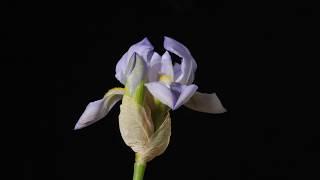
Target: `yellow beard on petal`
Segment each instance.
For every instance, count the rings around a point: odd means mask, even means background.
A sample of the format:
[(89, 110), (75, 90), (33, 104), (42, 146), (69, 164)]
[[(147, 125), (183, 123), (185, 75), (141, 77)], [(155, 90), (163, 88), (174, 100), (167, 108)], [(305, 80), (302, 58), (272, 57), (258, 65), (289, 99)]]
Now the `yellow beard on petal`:
[(159, 80), (159, 81), (164, 83), (168, 85), (170, 85), (173, 80), (173, 78), (171, 76), (167, 75), (160, 75)]

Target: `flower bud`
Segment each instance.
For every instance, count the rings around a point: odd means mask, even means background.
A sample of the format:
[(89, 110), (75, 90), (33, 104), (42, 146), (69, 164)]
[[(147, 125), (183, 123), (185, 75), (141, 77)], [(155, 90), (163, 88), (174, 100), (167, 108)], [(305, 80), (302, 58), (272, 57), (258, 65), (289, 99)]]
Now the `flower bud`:
[(142, 162), (147, 162), (151, 160), (155, 157), (163, 153), (167, 147), (169, 143), (171, 132), (171, 122), (170, 115), (168, 111), (169, 109), (165, 110), (153, 102), (148, 95), (148, 92), (145, 92), (144, 82), (145, 82), (146, 67), (144, 60), (139, 55), (135, 53), (130, 60), (128, 68), (129, 74), (125, 86), (126, 91), (123, 97), (121, 107), (120, 105), (119, 125), (121, 134), (124, 141), (134, 151), (137, 153), (137, 161)]
[(138, 104), (142, 105), (144, 100), (144, 83), (146, 75), (146, 66), (144, 61), (141, 56), (140, 56), (136, 53), (134, 53), (130, 59), (129, 64), (128, 70), (132, 72), (129, 73), (129, 77), (128, 75), (127, 80), (125, 87), (126, 87), (126, 95), (127, 95), (134, 98)]

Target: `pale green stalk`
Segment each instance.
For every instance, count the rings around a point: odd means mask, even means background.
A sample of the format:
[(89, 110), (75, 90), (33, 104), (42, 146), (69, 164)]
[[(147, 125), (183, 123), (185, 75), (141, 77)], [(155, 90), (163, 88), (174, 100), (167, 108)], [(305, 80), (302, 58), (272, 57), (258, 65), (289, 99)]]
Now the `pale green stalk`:
[(134, 171), (133, 180), (143, 180), (144, 175), (145, 171), (145, 170), (147, 163), (141, 159), (138, 153), (136, 153), (136, 155), (134, 167)]

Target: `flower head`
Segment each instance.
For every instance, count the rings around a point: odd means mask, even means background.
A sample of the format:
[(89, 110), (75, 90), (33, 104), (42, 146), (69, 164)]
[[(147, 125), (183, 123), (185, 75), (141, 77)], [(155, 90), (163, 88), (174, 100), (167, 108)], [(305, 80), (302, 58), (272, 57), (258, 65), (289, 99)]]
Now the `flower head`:
[[(171, 131), (171, 125), (170, 110), (175, 110), (184, 105), (189, 108), (197, 111), (209, 113), (221, 113), (226, 111), (215, 93), (209, 94), (197, 92), (198, 87), (193, 83), (197, 66), (196, 62), (190, 52), (184, 45), (169, 37), (164, 37), (164, 43), (165, 53), (161, 56), (156, 52), (147, 38), (131, 46), (127, 52), (121, 57), (116, 66), (116, 72), (115, 76), (124, 86), (124, 88), (114, 88), (108, 91), (102, 99), (89, 103), (76, 125), (74, 129), (79, 129), (87, 126), (103, 118), (117, 102), (122, 99), (122, 103), (120, 107), (119, 124), (121, 134), (125, 143), (137, 153), (138, 157), (137, 161), (146, 162), (163, 153), (167, 147), (169, 143)], [(171, 52), (181, 58), (181, 63), (177, 63), (173, 64), (170, 54)]]

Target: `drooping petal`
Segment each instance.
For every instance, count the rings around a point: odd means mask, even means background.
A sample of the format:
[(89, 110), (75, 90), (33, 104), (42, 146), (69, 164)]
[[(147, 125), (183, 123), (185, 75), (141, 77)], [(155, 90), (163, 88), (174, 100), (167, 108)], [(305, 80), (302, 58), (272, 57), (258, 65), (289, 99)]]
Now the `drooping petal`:
[(160, 82), (151, 82), (153, 83), (149, 83), (145, 84), (145, 85), (151, 94), (160, 101), (164, 104), (165, 104), (174, 110), (178, 108), (189, 100), (193, 95), (196, 91), (198, 87), (197, 86), (193, 84), (189, 85), (184, 85), (177, 83), (172, 83), (169, 87), (166, 85)]
[(194, 94), (198, 88), (196, 85), (192, 84), (190, 85), (181, 85), (181, 91), (178, 99), (174, 106), (173, 110), (177, 109), (188, 101), (189, 101), (189, 100)]
[(127, 69), (128, 67), (129, 61), (133, 54), (133, 53), (137, 53), (138, 54), (147, 62), (149, 62), (153, 53), (153, 47), (152, 45), (147, 38), (144, 38), (143, 40), (131, 46), (128, 51), (124, 54), (118, 62), (116, 66), (116, 77), (123, 85), (124, 83), (125, 85), (128, 74), (125, 74), (129, 71)]
[(168, 106), (173, 109), (175, 103), (177, 99), (177, 98), (171, 91), (167, 86), (159, 82), (149, 82), (151, 83), (146, 83), (145, 85), (149, 91), (155, 98), (159, 99), (162, 103), (167, 105)]
[(222, 113), (226, 112), (226, 110), (223, 106), (221, 102), (217, 96), (216, 93), (211, 93), (211, 94), (196, 92), (190, 100), (185, 104), (184, 105), (189, 108), (196, 111), (208, 113)]
[(124, 89), (122, 88), (114, 88), (110, 90), (109, 90), (103, 98), (99, 100), (92, 102), (88, 104), (85, 110), (79, 119), (74, 128), (75, 130), (83, 128), (92, 124), (105, 117), (112, 108), (122, 97), (124, 93)]
[(197, 66), (197, 65), (189, 50), (182, 44), (172, 38), (166, 37), (164, 39), (164, 48), (169, 51), (177, 55), (182, 58), (181, 67), (181, 72), (180, 76), (176, 78), (176, 82), (183, 84), (190, 84), (193, 82), (194, 78), (194, 74), (196, 70)]

